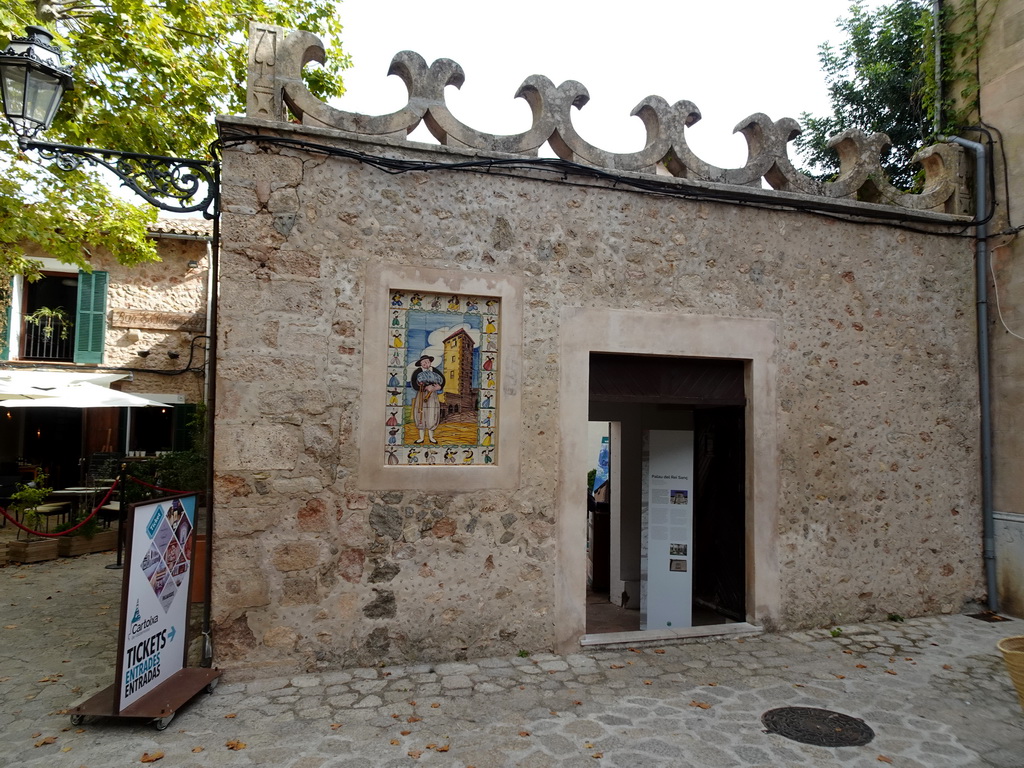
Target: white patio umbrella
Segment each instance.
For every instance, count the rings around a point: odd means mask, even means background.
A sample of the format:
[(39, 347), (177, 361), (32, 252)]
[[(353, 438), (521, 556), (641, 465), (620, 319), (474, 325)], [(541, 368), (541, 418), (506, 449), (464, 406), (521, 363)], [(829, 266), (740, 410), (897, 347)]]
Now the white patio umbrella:
[(90, 383), (82, 383), (51, 389), (44, 394), (23, 396), (19, 398), (0, 400), (0, 407), (7, 408), (80, 408), (117, 407), (174, 407), (169, 404)]
[(126, 378), (126, 374), (19, 370), (0, 370), (0, 400), (27, 398), (53, 397), (54, 391), (78, 384), (86, 383), (105, 388), (113, 381)]

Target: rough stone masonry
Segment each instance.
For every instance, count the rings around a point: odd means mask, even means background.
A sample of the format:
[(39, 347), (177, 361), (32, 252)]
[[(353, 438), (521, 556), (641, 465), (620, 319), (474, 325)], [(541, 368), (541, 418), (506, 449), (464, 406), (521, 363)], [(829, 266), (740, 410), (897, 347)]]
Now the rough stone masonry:
[[(562, 497), (574, 439), (559, 416), (587, 400), (587, 371), (563, 368), (564, 354), (594, 329), (573, 324), (581, 311), (603, 317), (620, 350), (685, 356), (687, 324), (715, 329), (746, 321), (769, 330), (748, 386), (749, 441), (748, 620), (767, 628), (796, 628), (953, 611), (982, 594), (971, 241), (949, 235), (955, 216), (827, 197), (827, 205), (800, 191), (723, 184), (680, 176), (655, 189), (639, 188), (644, 169), (617, 171), (621, 180), (529, 165), (465, 172), (451, 164), (518, 157), (505, 151), (409, 143), (370, 118), (342, 130), (299, 113), (301, 124), (283, 122), (282, 100), (303, 113), (275, 73), (289, 55), (280, 30), (255, 45), (249, 118), (223, 118), (223, 206), (220, 287), (214, 611), (218, 666), (289, 670), (507, 655), (520, 649), (568, 651), (581, 633), (583, 515)], [(513, 297), (518, 320), (506, 333), (518, 359), (503, 384), (517, 407), (509, 413), (494, 484), (463, 474), (427, 475), (418, 467), (412, 484), (367, 465), (381, 450), (365, 440), (360, 425), (379, 401), (366, 396), (384, 387), (382, 372), (377, 306), (398, 276), (409, 284), (456, 292), (487, 286)], [(430, 123), (441, 110), (416, 97), (412, 76), (410, 107)], [(713, 357), (717, 338), (711, 331), (699, 347)], [(386, 173), (379, 160), (401, 164), (402, 172)], [(723, 337), (722, 357), (739, 354)], [(253, 111), (255, 92), (271, 108)], [(275, 61), (258, 45), (277, 45)]]

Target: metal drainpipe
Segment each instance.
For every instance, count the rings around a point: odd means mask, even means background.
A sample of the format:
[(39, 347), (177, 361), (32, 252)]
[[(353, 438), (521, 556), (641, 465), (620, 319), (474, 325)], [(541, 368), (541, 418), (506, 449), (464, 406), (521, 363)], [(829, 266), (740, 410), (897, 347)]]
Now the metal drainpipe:
[(974, 152), (976, 157), (975, 180), (976, 260), (976, 311), (979, 376), (979, 393), (981, 412), (982, 506), (984, 555), (988, 595), (988, 608), (993, 612), (998, 612), (999, 604), (996, 577), (996, 561), (994, 541), (992, 438), (987, 297), (988, 261), (987, 236), (987, 195), (986, 182), (988, 175), (986, 148), (983, 144), (958, 137), (939, 136), (939, 140), (954, 143)]
[(942, 36), (942, 0), (933, 0), (932, 12), (933, 16), (933, 42), (935, 88), (934, 117), (934, 130), (937, 134), (942, 128), (942, 100), (943, 96), (942, 77), (942, 53), (941, 48)]

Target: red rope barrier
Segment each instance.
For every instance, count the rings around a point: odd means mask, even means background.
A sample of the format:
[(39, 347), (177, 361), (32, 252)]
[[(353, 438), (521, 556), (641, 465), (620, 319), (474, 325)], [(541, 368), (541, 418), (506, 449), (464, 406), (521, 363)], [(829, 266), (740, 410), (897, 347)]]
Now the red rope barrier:
[(139, 485), (141, 485), (156, 490), (171, 493), (189, 493), (189, 491), (180, 490), (167, 488), (154, 485), (141, 480), (133, 476), (129, 476), (127, 479), (132, 481)]
[(18, 528), (30, 534), (46, 538), (56, 538), (68, 535), (81, 528), (92, 519), (107, 502), (119, 483), (115, 480), (114, 484), (109, 488), (103, 499), (91, 512), (87, 517), (72, 527), (64, 531), (52, 533), (37, 531), (30, 528), (22, 524), (15, 518), (11, 516), (5, 508), (0, 507), (0, 514)]

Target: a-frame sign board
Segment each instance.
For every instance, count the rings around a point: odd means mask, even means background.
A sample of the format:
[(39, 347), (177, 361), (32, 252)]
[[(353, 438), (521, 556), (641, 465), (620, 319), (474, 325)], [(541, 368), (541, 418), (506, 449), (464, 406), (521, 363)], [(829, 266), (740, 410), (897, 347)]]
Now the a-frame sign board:
[(165, 728), (179, 707), (204, 688), (212, 689), (221, 673), (217, 669), (187, 667), (189, 600), (194, 550), (196, 495), (180, 495), (133, 504), (126, 517), (127, 530), (115, 683), (69, 711), (74, 723), (89, 715), (155, 719), (158, 728)]

